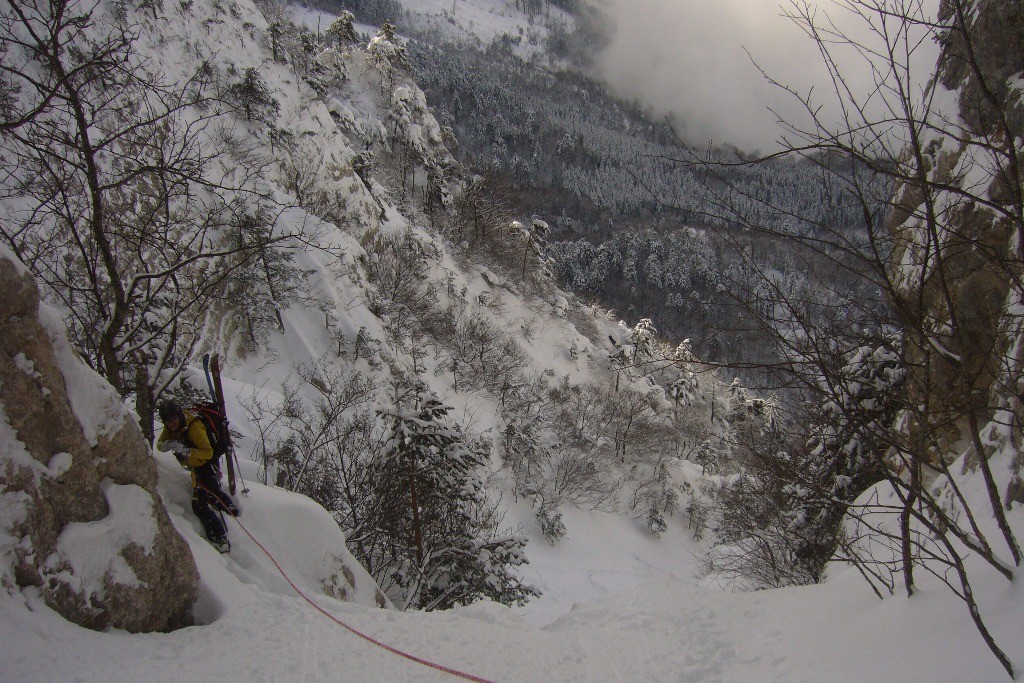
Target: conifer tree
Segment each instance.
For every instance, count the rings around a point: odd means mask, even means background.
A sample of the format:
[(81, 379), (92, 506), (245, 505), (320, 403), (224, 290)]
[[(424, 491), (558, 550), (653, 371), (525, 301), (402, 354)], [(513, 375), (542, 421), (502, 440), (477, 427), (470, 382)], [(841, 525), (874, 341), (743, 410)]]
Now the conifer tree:
[(242, 80), (229, 87), (226, 94), (228, 99), (243, 111), (248, 122), (269, 121), (277, 115), (279, 106), (270, 89), (256, 68), (245, 68)]
[(351, 12), (346, 11), (342, 11), (326, 30), (326, 35), (331, 39), (342, 45), (351, 45), (359, 40), (354, 27), (354, 17)]
[(512, 569), (527, 562), (522, 552), (526, 542), (521, 536), (495, 536), (493, 528), (487, 528), (486, 501), (480, 471), (488, 456), (489, 444), (472, 438), (448, 416), (452, 409), (420, 386), (408, 400), (400, 401), (394, 413), (380, 415), (391, 422), (391, 433), (384, 457), (375, 465), (373, 494), (379, 501), (376, 527), (387, 537), (391, 555), (384, 584), (390, 583), (403, 604), (429, 610), (468, 604), (482, 596), (506, 604), (522, 604), (537, 591), (521, 582)]

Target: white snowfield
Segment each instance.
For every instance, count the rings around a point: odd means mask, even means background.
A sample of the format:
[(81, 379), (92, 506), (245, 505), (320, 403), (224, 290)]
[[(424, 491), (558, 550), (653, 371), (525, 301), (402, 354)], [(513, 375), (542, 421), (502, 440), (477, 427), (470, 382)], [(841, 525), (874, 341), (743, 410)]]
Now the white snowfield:
[[(509, 41), (509, 48), (521, 58), (528, 60), (552, 61), (544, 47), (552, 26), (560, 26), (568, 30), (575, 22), (573, 16), (556, 6), (547, 4), (544, 12), (536, 14), (532, 20), (510, 0), (401, 0), (406, 15), (403, 24), (411, 23), (422, 30), (432, 31), (441, 42), (473, 44), (482, 47), (501, 40)], [(314, 30), (324, 30), (337, 15), (309, 7), (302, 3), (291, 3), (288, 8), (295, 20)], [(355, 29), (364, 34), (373, 35), (379, 28), (358, 22)]]
[[(372, 607), (373, 593), (360, 571), (348, 603), (324, 595), (322, 583), (335, 555), (348, 559), (341, 534), (327, 512), (304, 497), (254, 483), (250, 463), (242, 463), (250, 494), (239, 497), (243, 524), (274, 555), (290, 578), (319, 606), (354, 629), (402, 651), (490, 681), (995, 681), (1007, 679), (978, 636), (963, 606), (944, 589), (925, 590), (911, 598), (877, 599), (854, 573), (842, 569), (825, 585), (749, 593), (726, 593), (696, 586), (689, 577), (663, 578), (587, 601), (544, 627), (533, 625), (522, 615), (531, 611), (484, 602), (450, 612), (404, 613)], [(203, 624), (167, 634), (98, 633), (74, 626), (46, 607), (30, 588), (0, 600), (0, 681), (34, 681), (456, 681), (460, 678), (406, 659), (359, 638), (321, 614), (299, 597), (264, 552), (230, 519), (231, 553), (222, 557), (203, 540), (197, 522), (188, 510), (189, 487), (185, 474), (169, 457), (158, 453), (162, 495), (175, 523), (192, 547), (203, 580), (196, 613)], [(617, 546), (608, 526), (622, 521), (582, 514), (569, 517), (570, 536), (578, 539), (578, 551), (533, 552), (532, 578), (550, 577), (548, 600), (566, 599), (575, 576), (577, 597), (653, 575), (668, 576), (674, 567), (653, 565), (671, 558), (671, 551), (647, 557), (647, 575), (630, 542)], [(977, 585), (990, 627), (1018, 666), (1022, 666), (1024, 597), (1019, 587), (993, 580)], [(683, 537), (667, 534), (657, 543), (685, 545)], [(607, 573), (614, 565), (623, 568), (621, 577)], [(602, 571), (589, 574), (585, 561)]]

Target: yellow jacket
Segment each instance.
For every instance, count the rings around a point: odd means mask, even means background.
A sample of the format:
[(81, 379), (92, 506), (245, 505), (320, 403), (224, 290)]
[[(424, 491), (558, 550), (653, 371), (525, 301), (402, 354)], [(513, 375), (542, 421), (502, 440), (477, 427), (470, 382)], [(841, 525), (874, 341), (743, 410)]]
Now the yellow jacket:
[(166, 451), (170, 450), (165, 443), (171, 441), (177, 441), (189, 448), (189, 453), (184, 464), (190, 468), (197, 468), (209, 462), (213, 456), (213, 449), (210, 443), (206, 428), (202, 421), (192, 413), (185, 411), (185, 425), (184, 429), (176, 431), (169, 430), (165, 425), (157, 441), (157, 450)]

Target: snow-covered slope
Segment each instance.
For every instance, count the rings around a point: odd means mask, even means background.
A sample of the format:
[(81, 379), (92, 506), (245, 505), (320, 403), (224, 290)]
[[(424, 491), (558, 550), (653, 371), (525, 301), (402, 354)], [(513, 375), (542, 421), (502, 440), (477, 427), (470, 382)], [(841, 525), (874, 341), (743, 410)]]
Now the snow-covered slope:
[[(546, 43), (554, 27), (571, 33), (576, 20), (573, 15), (558, 7), (549, 4), (542, 12), (528, 12), (521, 7), (526, 3), (516, 3), (511, 0), (458, 0), (454, 3), (447, 0), (407, 0), (400, 3), (405, 12), (401, 27), (412, 29), (432, 43), (468, 44), (482, 49), (492, 44), (501, 44), (522, 59), (547, 63), (553, 58), (548, 54)], [(290, 5), (289, 10), (295, 20), (315, 30), (324, 31), (336, 17), (323, 11), (295, 3)], [(372, 35), (378, 27), (362, 23), (355, 26), (362, 33)]]
[(246, 462), (240, 473), (247, 491), (239, 497), (240, 514), (238, 521), (230, 521), (232, 547), (229, 556), (221, 556), (204, 538), (201, 525), (191, 512), (191, 488), (188, 471), (182, 469), (170, 454), (157, 453), (161, 494), (178, 530), (189, 543), (198, 562), (205, 562), (199, 598), (196, 604), (196, 620), (203, 625), (231, 617), (235, 608), (245, 602), (245, 585), (272, 594), (293, 595), (293, 590), (285, 576), (317, 595), (332, 595), (339, 599), (369, 607), (385, 607), (387, 603), (372, 580), (345, 547), (345, 537), (329, 514), (320, 506), (304, 496), (261, 485), (256, 480), (256, 467)]
[(571, 28), (574, 20), (572, 16), (560, 8), (549, 4), (540, 11), (528, 12), (524, 9), (528, 3), (505, 0), (460, 0), (451, 3), (446, 0), (417, 0), (401, 2), (411, 23), (421, 29), (433, 31), (443, 40), (454, 42), (468, 41), (483, 46), (502, 40), (506, 41), (516, 54), (526, 59), (544, 55), (546, 48), (544, 43), (548, 36), (551, 24)]
[[(824, 585), (753, 593), (730, 594), (696, 587), (682, 579), (659, 579), (586, 603), (544, 629), (531, 625), (511, 608), (485, 602), (447, 612), (405, 613), (374, 608), (372, 591), (350, 591), (346, 603), (324, 595), (323, 580), (333, 555), (344, 553), (342, 540), (327, 514), (301, 497), (250, 483), (251, 493), (242, 500), (242, 523), (274, 556), (291, 579), (323, 609), (358, 632), (415, 656), (493, 681), (937, 681), (1002, 681), (1003, 672), (980, 644), (964, 608), (945, 590), (925, 590), (913, 599), (876, 600), (851, 571)], [(175, 524), (191, 545), (203, 580), (198, 612), (206, 623), (167, 634), (96, 633), (70, 624), (46, 607), (30, 589), (0, 602), (0, 679), (14, 681), (273, 681), (439, 681), (459, 679), (380, 648), (330, 620), (297, 595), (264, 552), (232, 522), (233, 549), (221, 557), (205, 543), (192, 516), (183, 512), (189, 488), (175, 462), (160, 457), (161, 488)], [(989, 613), (991, 626), (1020, 664), (1020, 616), (1024, 610), (1024, 593), (1011, 585), (984, 582), (977, 591), (986, 604), (1000, 605)], [(604, 534), (609, 527), (581, 520), (573, 536), (588, 539), (582, 556), (597, 581), (600, 567), (618, 566), (624, 579), (639, 580), (643, 572), (618, 563), (618, 551)]]

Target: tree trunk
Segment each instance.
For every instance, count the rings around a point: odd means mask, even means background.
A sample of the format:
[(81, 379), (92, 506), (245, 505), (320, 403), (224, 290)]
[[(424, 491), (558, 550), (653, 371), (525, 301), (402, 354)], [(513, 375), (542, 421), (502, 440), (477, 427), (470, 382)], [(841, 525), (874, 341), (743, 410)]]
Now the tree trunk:
[(416, 553), (416, 558), (417, 568), (421, 570), (423, 563), (423, 538), (420, 518), (415, 476), (415, 456), (411, 451), (409, 454), (409, 480), (410, 498), (413, 520), (414, 542)]

